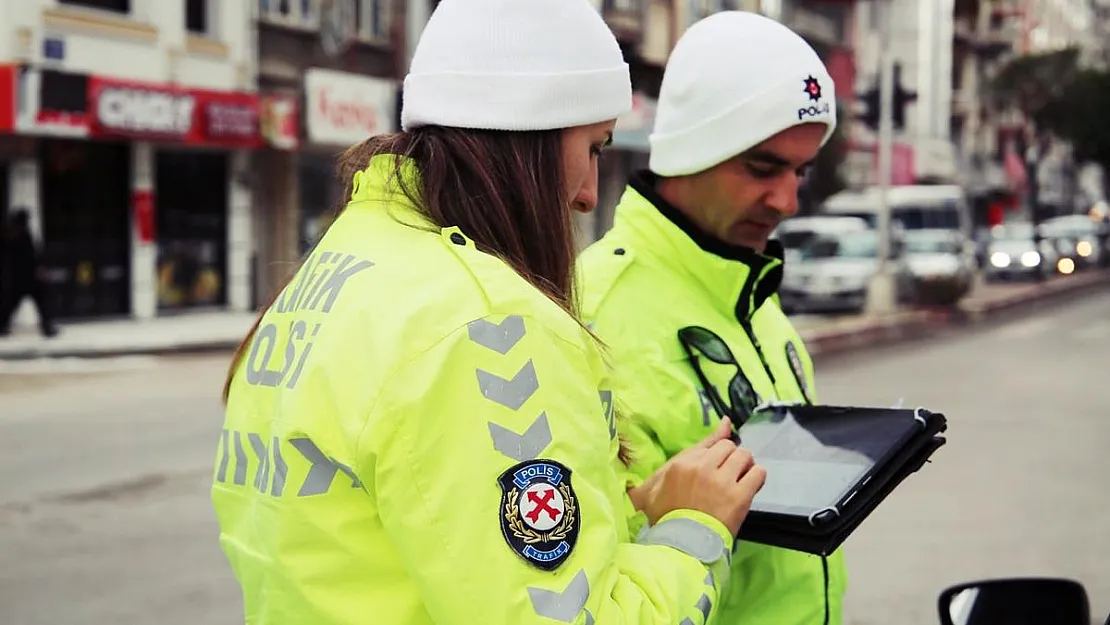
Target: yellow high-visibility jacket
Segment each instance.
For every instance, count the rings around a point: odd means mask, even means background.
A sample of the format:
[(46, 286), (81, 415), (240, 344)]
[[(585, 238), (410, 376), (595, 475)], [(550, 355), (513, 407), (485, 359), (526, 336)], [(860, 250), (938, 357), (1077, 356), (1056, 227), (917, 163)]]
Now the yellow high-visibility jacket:
[[(356, 177), (351, 202), (262, 320), (256, 337), (234, 378), (214, 468), (213, 500), (221, 531), (221, 544), (242, 587), (248, 625), (363, 625), (367, 623), (513, 625), (536, 623), (701, 625), (711, 615), (727, 577), (733, 538), (719, 521), (698, 512), (676, 510), (633, 539), (625, 520), (630, 514), (605, 368), (591, 337), (578, 323), (499, 259), (481, 251), (457, 228), (435, 228), (395, 189), (393, 156), (378, 156)], [(411, 161), (403, 161), (402, 174), (414, 185), (418, 175)]]
[[(717, 414), (678, 337), (679, 329), (692, 326), (709, 330), (729, 346), (736, 365), (715, 364), (702, 359), (704, 375), (724, 401), (730, 399), (729, 386), (738, 369), (763, 401), (816, 401), (812, 363), (800, 337), (773, 297), (781, 274), (781, 258), (709, 240), (652, 189), (650, 176), (642, 175), (633, 179), (616, 209), (614, 226), (602, 239), (583, 252), (579, 262), (579, 288), (584, 317), (608, 348), (613, 368), (612, 381), (618, 400), (621, 433), (629, 444), (634, 461), (628, 478), (631, 485), (643, 480), (676, 453), (703, 439), (719, 421)], [(840, 550), (826, 558), (742, 541), (737, 544), (731, 579), (716, 620), (720, 625), (840, 625), (847, 575)]]

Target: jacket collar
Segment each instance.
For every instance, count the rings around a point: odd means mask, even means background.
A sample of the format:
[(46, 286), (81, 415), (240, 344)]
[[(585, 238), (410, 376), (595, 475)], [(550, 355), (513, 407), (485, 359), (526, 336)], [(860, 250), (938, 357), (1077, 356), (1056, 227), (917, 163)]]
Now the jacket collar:
[(415, 161), (410, 158), (387, 154), (381, 154), (370, 158), (366, 168), (354, 174), (348, 208), (361, 204), (371, 205), (361, 208), (384, 210), (392, 217), (406, 225), (428, 230), (439, 230), (434, 224), (400, 188), (400, 181), (413, 193), (419, 193), (421, 179)]
[(660, 196), (656, 190), (657, 176), (646, 171), (634, 174), (615, 212), (614, 227), (625, 229), (631, 234), (637, 255), (647, 255), (698, 284), (720, 309), (745, 323), (777, 290), (782, 278), (783, 249), (779, 241), (770, 241), (765, 252), (761, 254), (750, 248), (727, 244), (703, 232), (680, 211)]

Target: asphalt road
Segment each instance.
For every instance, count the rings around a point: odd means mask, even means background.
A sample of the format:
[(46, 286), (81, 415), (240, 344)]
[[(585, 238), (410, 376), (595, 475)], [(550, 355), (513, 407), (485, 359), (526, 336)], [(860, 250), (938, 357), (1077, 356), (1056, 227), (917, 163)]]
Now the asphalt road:
[[(239, 592), (217, 543), (217, 532), (208, 493), (221, 419), (219, 394), (225, 357), (163, 360), (132, 359), (102, 363), (81, 373), (23, 375), (14, 373), (0, 374), (0, 499), (0, 621), (7, 625), (56, 625), (63, 622), (90, 625), (233, 625), (242, 623)], [(73, 365), (60, 365), (63, 371), (73, 371)]]
[[(936, 594), (948, 584), (975, 578), (1016, 575), (1063, 575), (1085, 582), (1097, 614), (1110, 613), (1110, 398), (1110, 292), (1038, 316), (941, 340), (830, 361), (817, 372), (823, 401), (890, 404), (899, 400), (945, 412), (950, 420), (949, 443), (922, 472), (910, 478), (846, 544), (851, 575), (846, 621), (851, 625), (936, 624)], [(219, 549), (207, 492), (220, 420), (218, 396), (225, 360), (222, 356), (165, 359), (137, 358), (88, 363), (29, 364), (0, 371), (0, 544), (0, 621), (7, 625), (147, 625), (231, 625), (241, 623), (239, 592)]]
[(872, 355), (862, 354), (824, 364), (818, 372), (818, 390), (825, 403), (855, 402), (888, 405), (901, 400), (947, 414), (949, 443), (935, 455), (932, 463), (910, 478), (859, 529), (846, 546), (851, 577), (845, 620), (850, 625), (937, 624), (936, 597), (946, 585), (995, 576), (1063, 576), (1078, 579), (1086, 585), (1099, 624), (1110, 611), (1110, 393), (1110, 293), (1101, 293), (1061, 309), (933, 343), (914, 344)]

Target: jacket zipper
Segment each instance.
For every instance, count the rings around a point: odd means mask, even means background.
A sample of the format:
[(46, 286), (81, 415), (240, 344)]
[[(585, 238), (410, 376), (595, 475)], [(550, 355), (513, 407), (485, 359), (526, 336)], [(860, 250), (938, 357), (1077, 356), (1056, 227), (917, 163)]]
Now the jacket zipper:
[[(750, 282), (742, 291), (736, 310), (736, 316), (758, 356), (766, 374), (778, 393), (776, 381), (765, 355), (762, 345), (756, 335), (747, 315), (748, 311), (740, 308), (739, 303), (749, 301), (752, 286)], [(827, 556), (821, 556), (822, 567), (824, 602), (824, 625), (829, 625), (831, 613), (829, 599), (829, 590), (830, 580), (828, 567)], [(750, 271), (757, 272), (763, 269), (753, 266)]]
[[(773, 386), (775, 383), (775, 378), (765, 357), (761, 344), (755, 334), (753, 329), (748, 321), (741, 321), (740, 323), (749, 338), (759, 357), (762, 365)], [(830, 621), (829, 587), (830, 583), (828, 565), (826, 555), (821, 557), (823, 580), (824, 606), (824, 617), (823, 621), (824, 625), (829, 625)]]
[(824, 586), (824, 625), (829, 625), (830, 619), (829, 590), (829, 576), (828, 565), (826, 556), (822, 556), (822, 563)]
[(740, 320), (740, 324), (746, 333), (758, 356), (765, 372), (769, 378), (773, 386), (777, 386), (775, 378), (764, 354), (762, 346), (755, 334), (750, 322), (746, 320)]

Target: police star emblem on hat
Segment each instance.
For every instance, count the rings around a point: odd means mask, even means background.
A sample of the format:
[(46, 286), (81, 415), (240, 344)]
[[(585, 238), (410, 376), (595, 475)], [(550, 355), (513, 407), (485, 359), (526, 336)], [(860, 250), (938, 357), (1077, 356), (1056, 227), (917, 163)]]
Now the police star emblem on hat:
[(804, 79), (804, 92), (808, 95), (810, 100), (815, 102), (820, 100), (822, 96), (822, 88), (818, 80), (811, 75)]

